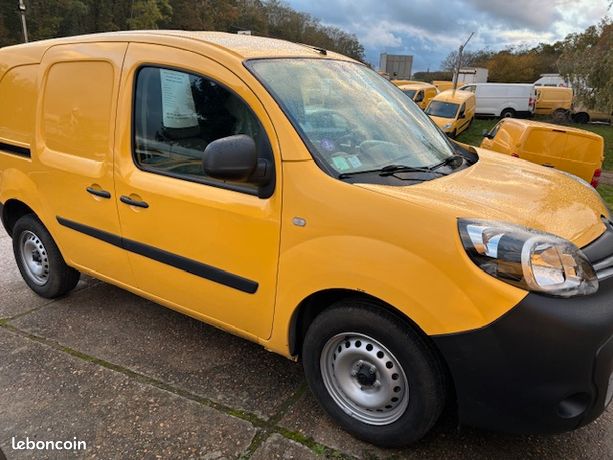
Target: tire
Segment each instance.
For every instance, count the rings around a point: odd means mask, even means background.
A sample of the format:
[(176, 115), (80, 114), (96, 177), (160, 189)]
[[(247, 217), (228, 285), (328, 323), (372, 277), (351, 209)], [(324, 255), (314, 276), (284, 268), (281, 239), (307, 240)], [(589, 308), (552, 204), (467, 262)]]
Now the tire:
[(588, 114), (584, 112), (580, 112), (573, 115), (573, 121), (580, 124), (586, 124), (588, 123), (590, 118)]
[(409, 325), (371, 301), (356, 299), (338, 302), (315, 318), (307, 331), (303, 345), (302, 361), (307, 381), (312, 392), (326, 412), (344, 429), (355, 437), (378, 446), (388, 448), (404, 447), (422, 438), (435, 424), (444, 408), (446, 396), (445, 373), (438, 356), (422, 337)]
[(506, 108), (501, 112), (500, 117), (503, 118), (514, 118), (516, 117), (516, 113), (514, 109), (510, 108)]
[(561, 109), (557, 109), (553, 112), (552, 116), (553, 120), (560, 123), (567, 122), (569, 118), (569, 115), (567, 110)]
[(78, 284), (80, 273), (66, 264), (57, 246), (48, 231), (32, 213), (19, 218), (13, 229), (13, 249), (17, 265), (22, 276), (27, 285), (37, 294), (42, 297), (51, 299), (59, 297), (72, 290)]

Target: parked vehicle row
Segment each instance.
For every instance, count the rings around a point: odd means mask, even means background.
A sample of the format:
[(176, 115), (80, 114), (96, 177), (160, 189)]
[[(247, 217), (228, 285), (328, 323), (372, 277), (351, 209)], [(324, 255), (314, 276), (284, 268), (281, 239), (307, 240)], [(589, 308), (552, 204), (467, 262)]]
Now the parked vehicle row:
[[(335, 53), (270, 38), (210, 32), (141, 31), (63, 38), (0, 49), (0, 216), (12, 242), (16, 262), (26, 284), (41, 297), (55, 298), (69, 293), (85, 273), (257, 343), (302, 364), (310, 390), (331, 417), (355, 437), (385, 447), (400, 447), (419, 440), (434, 426), (446, 406), (457, 408), (460, 423), (513, 432), (563, 432), (588, 424), (600, 416), (613, 400), (613, 225), (609, 211), (595, 190), (567, 174), (449, 140), (413, 101), (365, 65)], [(466, 128), (475, 114), (475, 93), (451, 90), (434, 96), (426, 110), (452, 135)]]

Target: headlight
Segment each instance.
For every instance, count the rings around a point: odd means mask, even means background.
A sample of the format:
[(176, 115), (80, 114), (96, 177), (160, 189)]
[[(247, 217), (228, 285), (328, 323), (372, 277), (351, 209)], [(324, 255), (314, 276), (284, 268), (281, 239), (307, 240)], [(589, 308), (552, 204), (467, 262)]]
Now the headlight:
[(450, 129), (452, 126), (452, 124), (450, 123), (448, 123), (444, 125), (443, 128), (443, 129), (447, 130), (445, 129)]
[(570, 242), (556, 236), (521, 226), (498, 222), (459, 219), (458, 223), (461, 240), (471, 260), (487, 273), (503, 281), (523, 289), (564, 297), (592, 294), (598, 290), (598, 279), (591, 264), (581, 250)]

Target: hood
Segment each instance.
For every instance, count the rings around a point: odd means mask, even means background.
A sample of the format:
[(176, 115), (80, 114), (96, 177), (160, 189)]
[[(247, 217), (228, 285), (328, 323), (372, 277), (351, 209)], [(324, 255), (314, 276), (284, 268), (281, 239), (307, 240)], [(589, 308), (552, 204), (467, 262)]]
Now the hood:
[(440, 128), (447, 124), (451, 124), (456, 120), (453, 118), (448, 118), (433, 116), (429, 115), (429, 116), (435, 123)]
[(396, 186), (365, 184), (359, 186), (390, 196), (412, 202), (416, 205), (449, 210), (456, 217), (485, 219), (513, 223), (547, 232), (570, 240), (579, 247), (586, 246), (606, 230), (601, 216), (609, 216), (609, 212), (597, 192), (588, 184), (564, 173), (500, 154), (477, 148), (480, 160), (470, 167), (450, 175), (416, 185), (406, 186)]

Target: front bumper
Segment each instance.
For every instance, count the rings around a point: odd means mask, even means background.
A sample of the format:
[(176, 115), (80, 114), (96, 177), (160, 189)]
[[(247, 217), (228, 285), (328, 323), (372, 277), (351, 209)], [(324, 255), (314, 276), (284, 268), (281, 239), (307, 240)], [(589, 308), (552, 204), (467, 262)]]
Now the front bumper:
[(552, 433), (572, 430), (595, 420), (606, 408), (607, 391), (611, 394), (613, 366), (613, 277), (602, 281), (598, 292), (590, 296), (561, 299), (530, 293), (513, 309), (490, 325), (477, 330), (433, 337), (449, 367), (456, 389), (460, 422), (488, 429), (522, 433)]

